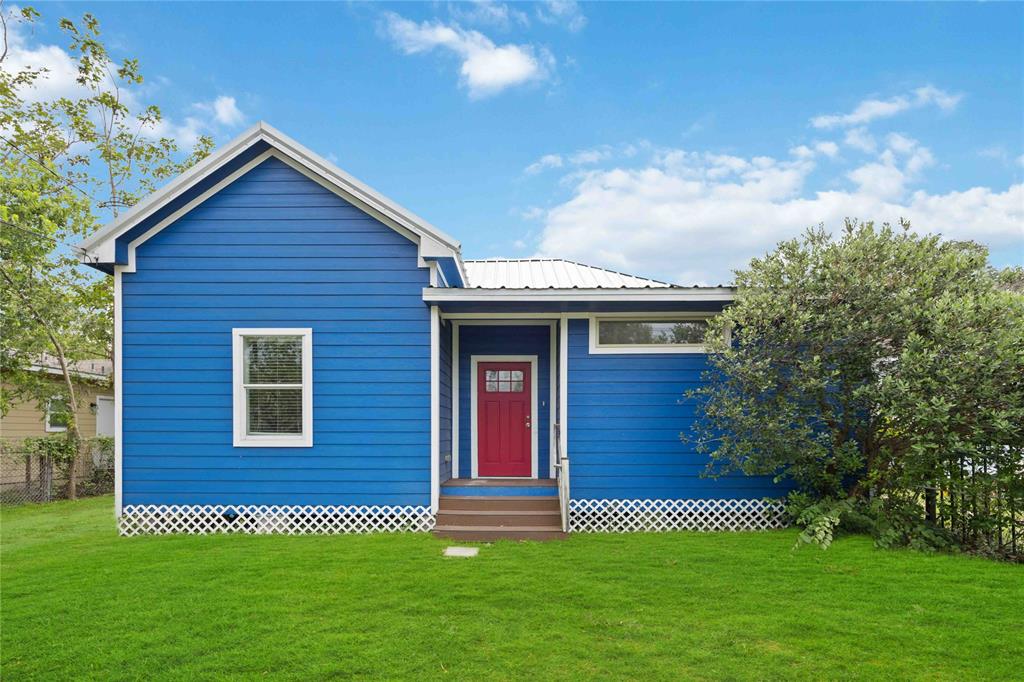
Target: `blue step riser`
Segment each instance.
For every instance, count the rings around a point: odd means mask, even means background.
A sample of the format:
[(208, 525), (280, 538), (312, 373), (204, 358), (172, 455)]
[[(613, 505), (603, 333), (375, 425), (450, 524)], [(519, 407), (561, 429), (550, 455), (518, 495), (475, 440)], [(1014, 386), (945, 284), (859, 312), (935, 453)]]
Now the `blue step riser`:
[(557, 488), (549, 486), (541, 487), (510, 486), (504, 487), (447, 487), (442, 485), (440, 491), (441, 495), (460, 496), (489, 497), (522, 496), (558, 496)]

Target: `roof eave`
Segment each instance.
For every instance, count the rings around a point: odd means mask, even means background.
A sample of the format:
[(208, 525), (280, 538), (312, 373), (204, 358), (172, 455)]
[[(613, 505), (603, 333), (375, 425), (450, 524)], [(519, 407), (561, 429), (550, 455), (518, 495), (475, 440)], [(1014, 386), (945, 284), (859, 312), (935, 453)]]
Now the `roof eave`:
[(735, 297), (735, 287), (656, 288), (644, 289), (629, 288), (613, 289), (479, 289), (448, 289), (428, 287), (423, 289), (423, 301), (428, 302), (548, 302), (567, 301), (661, 302), (732, 301)]

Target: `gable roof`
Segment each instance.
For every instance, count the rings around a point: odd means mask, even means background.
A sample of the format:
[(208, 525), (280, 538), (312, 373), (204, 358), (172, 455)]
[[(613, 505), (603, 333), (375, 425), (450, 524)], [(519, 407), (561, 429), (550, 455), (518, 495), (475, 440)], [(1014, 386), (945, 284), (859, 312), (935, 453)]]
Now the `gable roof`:
[(462, 267), (459, 242), (410, 211), (384, 196), (264, 122), (259, 122), (249, 129), (90, 236), (77, 246), (82, 262), (110, 273), (115, 265), (132, 265), (134, 247), (190, 208), (189, 198), (198, 195), (201, 199), (238, 173), (247, 169), (246, 165), (269, 153), (282, 159), (300, 171), (312, 177), (361, 209), (417, 242), (423, 260), (452, 260), (456, 274), (462, 275)]
[(464, 261), (467, 277), (466, 288), (491, 289), (634, 289), (671, 288), (675, 285), (660, 281), (618, 272), (573, 261), (553, 258), (509, 259), (495, 258), (491, 259)]

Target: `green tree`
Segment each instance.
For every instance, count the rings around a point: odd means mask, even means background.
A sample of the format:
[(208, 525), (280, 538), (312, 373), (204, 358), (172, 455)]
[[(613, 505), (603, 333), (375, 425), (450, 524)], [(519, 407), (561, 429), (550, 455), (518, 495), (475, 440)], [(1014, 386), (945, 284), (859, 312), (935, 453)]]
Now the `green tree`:
[[(36, 99), (34, 86), (47, 76), (45, 69), (6, 69), (9, 31), (31, 25), (40, 16), (31, 6), (13, 12), (0, 8), (0, 27), (3, 39), (0, 60), (0, 274), (4, 285), (2, 305), (3, 347), (0, 364), (8, 389), (0, 400), (0, 409), (6, 410), (11, 400), (33, 400), (44, 410), (46, 402), (56, 397), (66, 405), (67, 436), (76, 461), (85, 447), (74, 413), (79, 401), (73, 361), (111, 354), (112, 289), (108, 278), (95, 276), (81, 268), (71, 245), (148, 192), (161, 180), (177, 174), (209, 153), (213, 141), (203, 136), (189, 154), (182, 153), (174, 140), (160, 135), (162, 116), (157, 106), (135, 107), (137, 86), (144, 82), (136, 59), (114, 62), (101, 41), (98, 20), (86, 13), (79, 23), (63, 18), (59, 23), (78, 66), (76, 94), (43, 101)], [(51, 383), (30, 368), (43, 354), (55, 357), (63, 380), (57, 396)], [(68, 482), (68, 497), (77, 495), (73, 475)]]
[(737, 272), (737, 300), (709, 325), (710, 383), (688, 394), (701, 403), (703, 416), (685, 437), (710, 455), (714, 473), (734, 471), (779, 477), (793, 483), (800, 493), (791, 498), (815, 505), (805, 519), (817, 534), (834, 526), (845, 513), (870, 508), (890, 541), (912, 543), (925, 525), (916, 521), (931, 490), (939, 490), (941, 513), (962, 531), (964, 498), (973, 497), (972, 519), (985, 525), (1012, 523), (1012, 507), (1021, 508), (1021, 458), (1024, 451), (1024, 300), (1009, 284), (1019, 275), (998, 273), (987, 264), (987, 249), (977, 244), (916, 235), (908, 227), (849, 222), (837, 240), (818, 227)]

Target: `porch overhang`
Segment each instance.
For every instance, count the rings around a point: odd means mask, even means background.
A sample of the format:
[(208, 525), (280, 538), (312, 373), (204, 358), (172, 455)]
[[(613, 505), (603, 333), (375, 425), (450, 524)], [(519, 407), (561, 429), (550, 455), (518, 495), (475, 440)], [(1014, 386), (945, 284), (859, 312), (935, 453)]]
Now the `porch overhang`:
[(488, 289), (427, 287), (423, 289), (423, 300), (430, 305), (437, 305), (442, 311), (465, 313), (481, 312), (494, 313), (551, 313), (600, 311), (605, 312), (634, 311), (719, 310), (735, 299), (735, 289), (731, 287), (708, 287), (641, 289)]

